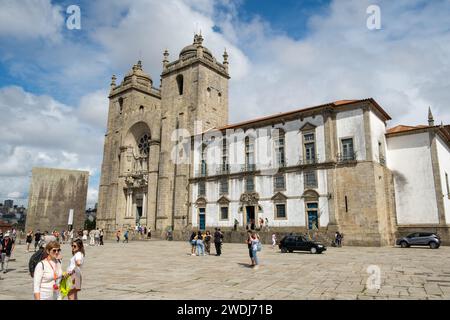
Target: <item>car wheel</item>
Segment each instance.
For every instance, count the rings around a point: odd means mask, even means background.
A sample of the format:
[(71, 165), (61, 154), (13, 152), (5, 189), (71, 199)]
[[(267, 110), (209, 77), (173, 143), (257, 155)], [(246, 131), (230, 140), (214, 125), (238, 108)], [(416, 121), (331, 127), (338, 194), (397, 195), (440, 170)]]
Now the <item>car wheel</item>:
[(310, 250), (311, 254), (316, 254), (317, 253), (317, 249), (314, 247), (313, 246)]
[(430, 242), (429, 245), (431, 249), (437, 249), (438, 248), (438, 244), (434, 242)]
[(283, 253), (287, 253), (287, 249), (284, 247), (282, 248), (281, 249), (282, 254)]
[(402, 241), (400, 244), (402, 248), (407, 248), (408, 246), (407, 242), (406, 241)]

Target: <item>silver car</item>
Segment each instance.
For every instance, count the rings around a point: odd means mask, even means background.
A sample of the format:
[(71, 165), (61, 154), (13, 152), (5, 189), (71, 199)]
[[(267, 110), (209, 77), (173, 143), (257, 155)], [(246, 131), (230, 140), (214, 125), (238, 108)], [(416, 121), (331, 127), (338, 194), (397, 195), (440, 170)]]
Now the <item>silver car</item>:
[(412, 246), (428, 246), (432, 249), (437, 249), (441, 245), (441, 241), (439, 236), (433, 233), (419, 232), (415, 232), (417, 233), (412, 233), (405, 237), (398, 239), (397, 238), (396, 244), (401, 246), (402, 248), (406, 248)]

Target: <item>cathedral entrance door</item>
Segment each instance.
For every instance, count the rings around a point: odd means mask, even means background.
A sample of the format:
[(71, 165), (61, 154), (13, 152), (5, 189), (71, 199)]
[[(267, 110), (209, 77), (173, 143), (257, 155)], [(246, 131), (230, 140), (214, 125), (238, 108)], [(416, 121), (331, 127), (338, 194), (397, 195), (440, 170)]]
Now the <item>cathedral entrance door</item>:
[(256, 226), (255, 213), (255, 206), (246, 206), (246, 224), (250, 229), (254, 230)]
[(143, 202), (141, 194), (136, 197), (136, 223), (137, 225), (140, 224), (140, 220), (143, 214), (143, 208), (142, 206)]

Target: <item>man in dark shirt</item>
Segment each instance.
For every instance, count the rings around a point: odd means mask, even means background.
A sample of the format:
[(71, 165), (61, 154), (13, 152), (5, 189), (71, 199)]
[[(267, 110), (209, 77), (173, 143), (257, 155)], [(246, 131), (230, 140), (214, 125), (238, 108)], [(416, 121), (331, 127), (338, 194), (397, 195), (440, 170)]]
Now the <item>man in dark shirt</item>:
[(222, 243), (223, 235), (220, 230), (221, 229), (215, 228), (214, 238), (214, 242), (216, 251), (216, 256), (220, 256), (221, 254), (221, 247)]
[(39, 229), (38, 229), (36, 233), (34, 235), (34, 242), (35, 240), (34, 247), (34, 251), (36, 252), (37, 247), (38, 249), (39, 242), (41, 238), (41, 233)]
[(2, 271), (7, 274), (8, 267), (8, 263), (12, 252), (14, 248), (14, 241), (10, 236), (9, 230), (4, 236), (4, 237), (0, 244), (1, 260), (1, 267), (0, 271)]

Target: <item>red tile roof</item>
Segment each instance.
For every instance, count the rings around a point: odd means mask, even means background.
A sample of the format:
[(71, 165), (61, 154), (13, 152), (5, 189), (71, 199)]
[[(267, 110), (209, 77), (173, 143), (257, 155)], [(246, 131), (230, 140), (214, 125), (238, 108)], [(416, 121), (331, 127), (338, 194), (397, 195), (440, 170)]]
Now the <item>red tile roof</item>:
[(335, 108), (360, 102), (368, 101), (372, 103), (375, 107), (385, 118), (385, 120), (391, 120), (391, 118), (381, 106), (372, 98), (366, 98), (368, 99), (352, 100), (340, 100), (320, 105), (298, 109), (292, 111), (286, 112), (282, 112), (275, 114), (258, 118), (237, 123), (233, 124), (226, 125), (218, 128), (211, 128), (205, 131), (206, 132), (212, 130), (223, 130), (227, 129), (240, 127), (249, 124), (256, 123), (260, 121), (273, 119), (280, 118), (301, 112), (309, 111), (320, 108), (327, 107)]
[(398, 125), (394, 127), (387, 130), (387, 134), (399, 133), (404, 132), (427, 128), (430, 127), (425, 125), (411, 126), (402, 125)]

